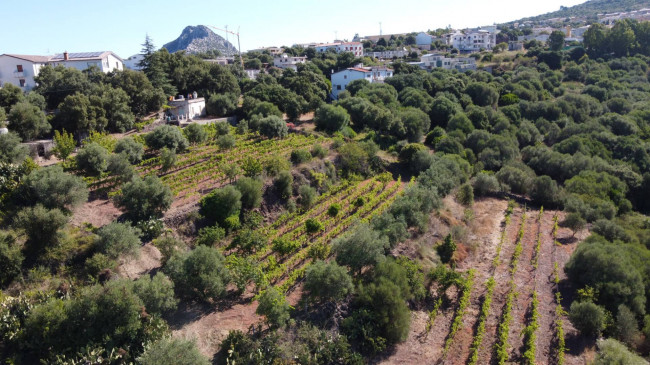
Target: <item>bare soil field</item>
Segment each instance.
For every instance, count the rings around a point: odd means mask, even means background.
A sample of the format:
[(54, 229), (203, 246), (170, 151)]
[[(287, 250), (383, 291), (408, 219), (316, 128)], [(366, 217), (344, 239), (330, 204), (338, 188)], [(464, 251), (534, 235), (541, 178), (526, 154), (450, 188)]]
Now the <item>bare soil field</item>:
[[(559, 269), (558, 274), (561, 281), (565, 279), (562, 269), (579, 242), (588, 235), (588, 231), (578, 232), (574, 237), (570, 230), (562, 228), (558, 230), (556, 240), (561, 244), (556, 244), (552, 234), (555, 214), (562, 221), (563, 213), (555, 211), (545, 211), (540, 219), (539, 210), (527, 210), (520, 245), (518, 249), (518, 235), (524, 216), (524, 207), (516, 207), (507, 226), (504, 221), (507, 202), (499, 199), (488, 198), (477, 200), (473, 207), (474, 218), (468, 225), (469, 229), (463, 243), (468, 249), (468, 256), (457, 264), (457, 269), (464, 272), (473, 269), (475, 273), (469, 303), (465, 311), (460, 328), (451, 339), (448, 351), (443, 350), (449, 336), (451, 324), (457, 311), (459, 295), (453, 287), (447, 291), (446, 299), (427, 334), (426, 327), (433, 304), (412, 312), (411, 328), (408, 339), (394, 348), (391, 354), (374, 362), (385, 364), (467, 364), (476, 332), (481, 307), (487, 291), (486, 283), (491, 276), (496, 282), (489, 312), (486, 318), (485, 332), (478, 350), (478, 364), (490, 364), (496, 361), (495, 344), (497, 340), (497, 330), (502, 320), (504, 308), (509, 291), (514, 289), (516, 294), (513, 300), (507, 347), (508, 355), (507, 363), (522, 363), (525, 350), (523, 330), (529, 323), (533, 291), (537, 293), (540, 328), (536, 332), (536, 362), (540, 364), (554, 364), (557, 360), (555, 333), (556, 308), (555, 293), (558, 289), (554, 281), (556, 264)], [(594, 356), (594, 343), (579, 336), (564, 314), (563, 318), (568, 348), (565, 364), (587, 364)], [(445, 211), (440, 212), (440, 218), (447, 222), (460, 222), (465, 210), (450, 198), (445, 198)], [(431, 252), (446, 232), (430, 232), (442, 228), (437, 225), (424, 235), (425, 240), (417, 242), (423, 247), (428, 245)], [(404, 247), (397, 247), (402, 253), (414, 252)], [(504, 239), (499, 250), (500, 236), (505, 228)], [(538, 236), (540, 240), (539, 250), (536, 249)]]

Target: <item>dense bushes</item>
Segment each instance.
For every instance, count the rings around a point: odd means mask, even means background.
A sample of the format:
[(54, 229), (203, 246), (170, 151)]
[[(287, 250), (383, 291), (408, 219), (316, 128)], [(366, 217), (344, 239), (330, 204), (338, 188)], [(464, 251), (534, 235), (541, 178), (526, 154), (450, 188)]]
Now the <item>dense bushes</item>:
[(185, 253), (179, 253), (171, 257), (163, 269), (167, 273), (174, 283), (176, 290), (185, 295), (203, 300), (217, 299), (225, 294), (226, 286), (230, 281), (230, 274), (225, 265), (224, 257), (215, 249), (205, 246), (199, 246), (192, 251)]
[(216, 189), (202, 199), (200, 203), (201, 206), (200, 213), (208, 219), (221, 225), (228, 217), (238, 215), (242, 206), (241, 200), (242, 196), (241, 192), (232, 186), (227, 186), (223, 188)]
[(169, 187), (164, 184), (157, 176), (150, 175), (142, 179), (138, 177), (123, 185), (121, 194), (116, 199), (118, 204), (126, 210), (128, 215), (135, 221), (140, 221), (161, 216), (171, 205), (172, 201), (172, 193)]
[(28, 175), (24, 180), (21, 189), (22, 199), (23, 203), (34, 204), (38, 203), (50, 208), (55, 208), (69, 210), (78, 205), (86, 201), (88, 197), (88, 191), (82, 179), (78, 177), (64, 172), (60, 166), (52, 166), (35, 170)]
[(179, 128), (167, 125), (159, 126), (153, 131), (145, 136), (145, 140), (148, 146), (154, 149), (161, 149), (165, 147), (180, 152), (184, 151), (189, 145), (188, 141)]
[(132, 228), (129, 224), (113, 222), (101, 228), (98, 232), (98, 239), (96, 244), (98, 251), (106, 255), (110, 258), (115, 259), (124, 254), (132, 256), (137, 256), (139, 253), (140, 241), (139, 237), (140, 233), (139, 229)]

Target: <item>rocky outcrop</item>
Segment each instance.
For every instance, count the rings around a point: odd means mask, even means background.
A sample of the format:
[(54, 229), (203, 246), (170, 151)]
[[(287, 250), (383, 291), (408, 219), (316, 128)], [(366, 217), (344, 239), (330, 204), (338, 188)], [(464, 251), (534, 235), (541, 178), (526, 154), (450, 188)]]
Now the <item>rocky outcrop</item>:
[(164, 47), (171, 53), (183, 50), (191, 54), (208, 52), (218, 50), (222, 56), (231, 56), (237, 53), (237, 49), (229, 42), (222, 37), (216, 34), (210, 29), (202, 24), (197, 26), (188, 26), (184, 29), (179, 37), (175, 40), (164, 45)]

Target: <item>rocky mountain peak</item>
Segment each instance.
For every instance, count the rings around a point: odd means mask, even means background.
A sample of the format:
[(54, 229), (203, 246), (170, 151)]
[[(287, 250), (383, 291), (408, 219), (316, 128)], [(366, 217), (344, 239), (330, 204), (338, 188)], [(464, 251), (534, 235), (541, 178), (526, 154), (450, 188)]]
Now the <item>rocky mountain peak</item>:
[(179, 37), (163, 46), (171, 53), (183, 50), (190, 54), (201, 53), (218, 50), (222, 56), (231, 56), (237, 53), (237, 49), (228, 41), (215, 33), (205, 25), (199, 25), (195, 26), (188, 26), (184, 29)]

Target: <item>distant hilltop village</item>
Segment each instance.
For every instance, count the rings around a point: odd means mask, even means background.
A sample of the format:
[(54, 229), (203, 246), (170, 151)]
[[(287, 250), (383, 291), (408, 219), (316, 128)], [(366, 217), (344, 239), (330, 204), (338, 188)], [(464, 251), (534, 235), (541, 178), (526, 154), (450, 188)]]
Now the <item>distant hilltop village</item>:
[[(249, 78), (255, 79), (262, 68), (273, 67), (283, 69), (290, 68), (296, 70), (299, 64), (307, 62), (309, 56), (330, 52), (337, 53), (350, 52), (356, 57), (368, 57), (379, 61), (403, 59), (427, 71), (437, 67), (461, 71), (477, 69), (476, 59), (468, 56), (482, 51), (523, 50), (526, 43), (533, 41), (547, 43), (552, 31), (561, 31), (564, 35), (565, 46), (576, 46), (582, 43), (584, 34), (589, 28), (588, 22), (597, 21), (610, 28), (615, 21), (623, 19), (650, 20), (650, 7), (637, 10), (597, 14), (596, 18), (585, 16), (531, 18), (498, 26), (493, 25), (467, 29), (438, 29), (434, 31), (361, 36), (357, 34), (350, 40), (336, 40), (332, 42), (294, 44), (291, 48), (301, 47), (306, 50), (306, 55), (293, 55), (283, 47), (263, 47), (249, 50), (248, 53), (265, 53), (273, 57), (261, 67), (244, 67)], [(82, 70), (94, 67), (105, 73), (126, 69), (139, 70), (143, 55), (136, 54), (124, 59), (111, 51), (89, 52), (65, 52), (53, 55), (0, 54), (0, 86), (9, 83), (28, 91), (35, 87), (34, 78), (38, 75), (40, 68), (46, 65), (61, 65)], [(207, 56), (206, 61), (223, 65), (234, 64), (238, 50), (228, 41), (215, 33), (206, 26), (187, 26), (177, 39), (164, 45), (171, 53), (180, 51)], [(336, 98), (338, 91), (344, 90), (347, 83), (333, 85), (332, 97)], [(370, 79), (380, 81), (386, 76), (376, 72)], [(363, 65), (356, 65), (356, 71), (362, 69)], [(357, 72), (352, 69), (339, 72)], [(349, 80), (346, 74), (342, 80)], [(465, 58), (459, 54), (469, 54)]]

